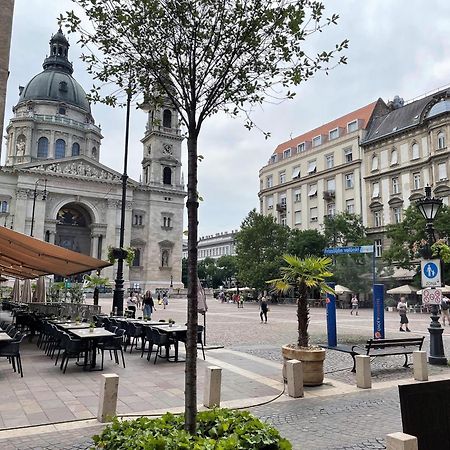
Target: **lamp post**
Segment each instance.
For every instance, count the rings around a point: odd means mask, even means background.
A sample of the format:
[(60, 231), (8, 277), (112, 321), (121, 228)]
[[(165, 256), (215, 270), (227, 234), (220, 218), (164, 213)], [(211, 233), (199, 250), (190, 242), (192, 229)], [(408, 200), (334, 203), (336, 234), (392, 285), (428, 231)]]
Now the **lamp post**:
[(128, 178), (127, 171), (129, 134), (130, 110), (132, 91), (130, 86), (127, 91), (126, 116), (125, 142), (124, 155), (124, 164), (122, 178), (121, 218), (120, 224), (119, 245), (119, 249), (117, 260), (117, 268), (113, 298), (113, 311), (117, 311), (117, 315), (122, 315), (123, 313), (124, 290), (123, 265), (125, 256), (125, 250), (123, 250), (124, 242), (125, 221), (127, 182)]
[[(430, 259), (432, 256), (432, 252), (431, 247), (435, 241), (433, 223), (442, 205), (442, 200), (431, 196), (431, 187), (427, 186), (425, 189), (425, 197), (416, 201), (416, 206), (419, 210), (426, 221), (427, 244), (425, 245), (423, 255), (425, 259)], [(436, 365), (447, 365), (447, 359), (444, 354), (443, 340), (442, 339), (443, 329), (439, 321), (439, 312), (438, 305), (433, 304), (431, 307), (431, 322), (428, 328), (430, 336), (430, 349), (428, 363)]]
[(35, 183), (33, 199), (32, 212), (32, 218), (31, 225), (30, 236), (33, 236), (34, 227), (35, 211), (36, 199), (38, 195), (38, 191), (37, 189), (39, 182), (44, 181), (44, 189), (42, 192), (42, 200), (46, 200), (47, 192), (46, 188), (47, 184), (47, 179), (37, 179)]

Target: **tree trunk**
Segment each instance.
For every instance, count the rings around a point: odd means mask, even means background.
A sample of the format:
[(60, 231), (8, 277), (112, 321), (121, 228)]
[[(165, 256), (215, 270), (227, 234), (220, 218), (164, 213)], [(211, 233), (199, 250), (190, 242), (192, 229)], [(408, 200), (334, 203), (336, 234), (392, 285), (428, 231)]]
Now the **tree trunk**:
[(197, 141), (198, 135), (195, 130), (189, 129), (188, 146), (188, 191), (187, 200), (188, 222), (188, 300), (186, 353), (185, 374), (185, 430), (194, 435), (196, 428), (197, 404), (197, 337), (198, 315), (197, 251), (198, 233), (198, 200), (197, 177)]
[(308, 327), (309, 321), (309, 313), (307, 301), (307, 296), (308, 292), (306, 284), (303, 281), (299, 286), (299, 296), (297, 304), (298, 331), (298, 347), (308, 347), (309, 345)]

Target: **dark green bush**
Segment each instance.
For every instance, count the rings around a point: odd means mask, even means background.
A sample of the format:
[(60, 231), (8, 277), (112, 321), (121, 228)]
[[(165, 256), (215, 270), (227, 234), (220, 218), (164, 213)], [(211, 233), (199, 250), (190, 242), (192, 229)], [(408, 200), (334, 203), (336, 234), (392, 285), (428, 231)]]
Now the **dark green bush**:
[(96, 449), (117, 450), (242, 450), (256, 449), (261, 450), (292, 450), (292, 445), (285, 439), (281, 438), (278, 431), (274, 428), (246, 412), (223, 409), (199, 412), (197, 418), (197, 435), (191, 435), (184, 431), (184, 417), (168, 413), (157, 419), (140, 418), (129, 421), (120, 421), (116, 419), (104, 429), (102, 433), (93, 437)]

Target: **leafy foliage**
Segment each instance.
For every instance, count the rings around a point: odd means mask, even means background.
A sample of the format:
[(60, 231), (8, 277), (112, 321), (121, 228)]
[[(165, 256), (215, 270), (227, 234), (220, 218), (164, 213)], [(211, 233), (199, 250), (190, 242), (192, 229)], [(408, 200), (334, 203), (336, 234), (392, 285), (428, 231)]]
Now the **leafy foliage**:
[(301, 258), (305, 257), (309, 255), (322, 256), (325, 248), (327, 245), (326, 237), (317, 230), (305, 230), (291, 229), (289, 239), (287, 245), (287, 253), (295, 255)]
[(93, 288), (108, 285), (109, 283), (109, 278), (107, 277), (101, 277), (97, 275), (87, 275), (84, 277), (87, 282), (87, 286), (85, 287)]
[(246, 412), (241, 412), (224, 409), (199, 412), (198, 417), (198, 428), (196, 434), (192, 435), (184, 431), (184, 417), (175, 416), (169, 413), (157, 419), (140, 418), (132, 421), (119, 421), (115, 419), (112, 424), (106, 427), (101, 434), (93, 438), (97, 449), (120, 450), (170, 450), (174, 449), (199, 450), (248, 450), (252, 449), (269, 450), (290, 450), (293, 446), (285, 439), (281, 438), (277, 430)]
[(329, 278), (334, 274), (329, 271), (332, 261), (329, 257), (315, 257), (313, 256), (302, 259), (292, 255), (284, 255), (283, 259), (286, 264), (280, 270), (283, 277), (267, 281), (273, 288), (276, 291), (285, 293), (289, 291), (296, 292), (298, 296), (297, 307), (298, 331), (298, 347), (309, 347), (309, 341), (308, 329), (309, 321), (309, 310), (307, 302), (307, 298), (308, 290), (312, 288), (319, 288), (321, 292), (330, 293), (334, 292), (326, 283), (326, 278)]
[(361, 216), (346, 212), (342, 212), (332, 216), (326, 216), (324, 220), (324, 234), (328, 246), (337, 246), (360, 245), (368, 244), (369, 242), (366, 236), (366, 230), (362, 222)]

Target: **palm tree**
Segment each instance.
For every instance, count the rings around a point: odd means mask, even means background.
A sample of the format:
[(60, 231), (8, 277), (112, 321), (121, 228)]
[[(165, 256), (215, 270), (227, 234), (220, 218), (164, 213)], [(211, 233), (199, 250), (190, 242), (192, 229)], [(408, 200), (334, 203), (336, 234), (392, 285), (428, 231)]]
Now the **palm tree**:
[(325, 279), (334, 275), (328, 270), (333, 261), (328, 257), (323, 257), (309, 256), (303, 259), (298, 258), (297, 256), (287, 254), (282, 257), (288, 265), (281, 268), (282, 277), (268, 281), (267, 283), (271, 284), (275, 291), (285, 293), (289, 291), (298, 292), (297, 308), (298, 328), (298, 347), (309, 347), (309, 337), (308, 333), (309, 317), (309, 310), (307, 302), (308, 295), (308, 290), (312, 288), (318, 288), (325, 293), (334, 293), (333, 289), (326, 284)]

